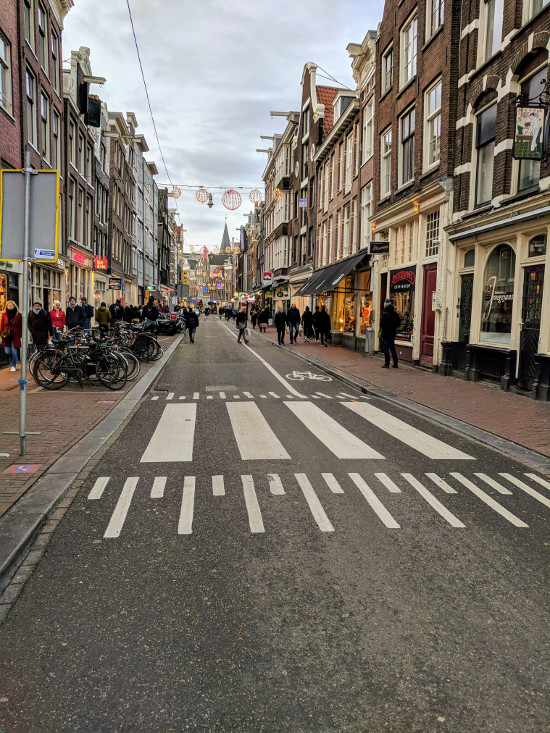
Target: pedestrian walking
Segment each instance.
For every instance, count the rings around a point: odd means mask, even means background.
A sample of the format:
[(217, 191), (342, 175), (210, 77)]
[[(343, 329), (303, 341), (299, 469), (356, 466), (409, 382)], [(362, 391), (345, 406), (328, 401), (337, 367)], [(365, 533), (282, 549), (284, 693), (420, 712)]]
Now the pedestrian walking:
[(279, 345), (284, 345), (285, 329), (286, 329), (287, 319), (286, 314), (281, 309), (277, 309), (274, 319), (274, 323), (277, 331), (278, 341)]
[(124, 310), (122, 304), (122, 299), (118, 298), (109, 308), (111, 315), (113, 321), (123, 320), (124, 314)]
[(304, 337), (306, 344), (313, 335), (313, 315), (308, 306), (307, 305), (302, 315), (302, 325)]
[(259, 313), (258, 318), (258, 325), (260, 332), (266, 332), (266, 328), (268, 323), (268, 311), (266, 307)]
[(247, 314), (245, 308), (241, 308), (237, 313), (236, 318), (236, 326), (238, 330), (238, 335), (237, 342), (241, 344), (241, 338), (243, 338), (246, 344), (248, 344), (248, 340), (246, 336), (247, 322)]
[(401, 321), (400, 315), (396, 312), (390, 299), (384, 300), (384, 309), (380, 319), (379, 336), (382, 342), (384, 353), (385, 363), (381, 366), (388, 369), (390, 365), (390, 351), (393, 361), (393, 368), (398, 368), (398, 359), (395, 344), (395, 337)]
[(148, 302), (143, 309), (142, 316), (144, 320), (146, 328), (151, 327), (156, 325), (157, 320), (159, 316), (159, 311), (157, 307), (153, 298), (151, 297)]
[(187, 311), (185, 318), (186, 325), (188, 330), (190, 343), (194, 343), (196, 331), (199, 325), (199, 316), (195, 310), (190, 307)]
[(321, 314), (319, 306), (316, 306), (312, 318), (312, 323), (315, 334), (315, 340), (318, 344), (320, 340), (320, 326)]
[(66, 316), (65, 312), (61, 308), (61, 304), (59, 300), (55, 300), (54, 303), (54, 308), (50, 312), (50, 318), (52, 325), (52, 339), (54, 342), (58, 342), (65, 326)]
[(255, 330), (256, 328), (257, 319), (258, 315), (258, 312), (255, 307), (253, 307), (250, 313), (250, 317), (253, 329)]
[(9, 300), (6, 305), (6, 309), (0, 319), (0, 337), (5, 354), (11, 362), (10, 372), (16, 372), (19, 351), (21, 346), (22, 332), (22, 316), (13, 300)]
[(84, 313), (85, 317), (83, 327), (88, 334), (92, 333), (91, 332), (91, 320), (94, 316), (94, 309), (87, 301), (86, 297), (82, 296), (80, 300), (81, 300), (81, 307)]
[(83, 309), (78, 305), (74, 296), (71, 296), (69, 300), (69, 304), (66, 311), (66, 325), (69, 331), (70, 330), (78, 326), (83, 327), (85, 320), (85, 315)]
[(100, 306), (96, 312), (96, 320), (98, 324), (101, 338), (108, 333), (112, 319), (110, 311), (106, 306), (106, 302), (101, 302)]
[(319, 316), (319, 331), (321, 344), (323, 344), (326, 348), (328, 345), (327, 340), (330, 338), (331, 330), (330, 314), (326, 311), (325, 306), (322, 306)]
[(52, 327), (51, 320), (48, 313), (44, 310), (40, 299), (35, 299), (31, 310), (28, 316), (27, 322), (28, 328), (32, 336), (34, 346), (40, 351), (47, 343), (52, 334)]
[(299, 331), (300, 321), (300, 313), (298, 309), (295, 304), (292, 304), (288, 312), (287, 317), (287, 321), (289, 325), (290, 345), (297, 341)]
[(133, 306), (129, 304), (128, 304), (124, 307), (124, 311), (123, 320), (127, 323), (131, 323), (133, 319)]

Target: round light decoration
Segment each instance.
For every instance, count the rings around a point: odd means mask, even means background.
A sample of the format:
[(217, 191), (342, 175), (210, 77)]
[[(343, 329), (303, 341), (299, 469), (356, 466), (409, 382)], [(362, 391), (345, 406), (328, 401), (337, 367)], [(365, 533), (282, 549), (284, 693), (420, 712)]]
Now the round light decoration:
[(235, 246), (233, 252), (236, 254), (240, 254), (241, 250), (242, 249), (238, 246)]
[(204, 258), (208, 257), (208, 250), (206, 246), (204, 246), (200, 251), (201, 256)]
[(225, 207), (229, 210), (235, 210), (241, 206), (242, 200), (241, 196), (236, 190), (232, 189), (228, 189), (222, 196), (222, 202)]
[(213, 251), (216, 255), (220, 254), (220, 247), (216, 246), (218, 247), (215, 247)]
[(230, 246), (226, 246), (225, 251), (225, 252), (229, 254), (231, 252), (231, 248)]
[(259, 189), (254, 189), (250, 192), (249, 196), (249, 200), (254, 204), (259, 204), (262, 200), (262, 195)]
[(172, 195), (172, 197), (176, 198), (176, 199), (180, 197), (182, 192), (180, 188), (178, 186), (174, 186), (171, 193)]
[(209, 197), (208, 191), (204, 188), (203, 189), (202, 187), (197, 190), (196, 194), (196, 198), (199, 203), (203, 204), (207, 202)]
[(283, 193), (282, 192), (279, 188), (275, 188), (273, 197), (275, 201), (279, 201), (282, 197)]
[(195, 251), (195, 247), (194, 245), (190, 245), (190, 251), (193, 253)]

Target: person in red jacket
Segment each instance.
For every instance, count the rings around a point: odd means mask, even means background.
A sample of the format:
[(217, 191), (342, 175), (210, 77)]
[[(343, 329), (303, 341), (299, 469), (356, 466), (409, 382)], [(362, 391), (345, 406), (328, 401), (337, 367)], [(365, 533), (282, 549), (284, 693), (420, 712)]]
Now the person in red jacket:
[(58, 341), (65, 326), (66, 317), (65, 316), (65, 312), (61, 308), (61, 303), (57, 299), (54, 303), (54, 308), (50, 311), (50, 315), (53, 331), (53, 341), (56, 342)]
[(11, 371), (15, 372), (17, 367), (18, 353), (21, 346), (22, 330), (22, 317), (14, 301), (8, 301), (6, 305), (6, 310), (2, 315), (0, 319), (0, 334), (2, 345), (6, 354), (11, 361)]

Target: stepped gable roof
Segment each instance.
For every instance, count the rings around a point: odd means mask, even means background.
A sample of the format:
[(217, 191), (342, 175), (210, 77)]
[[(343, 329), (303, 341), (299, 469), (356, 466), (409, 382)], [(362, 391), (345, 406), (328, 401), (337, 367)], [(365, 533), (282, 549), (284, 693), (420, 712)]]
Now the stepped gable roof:
[(342, 89), (338, 88), (323, 86), (316, 86), (317, 99), (319, 104), (323, 104), (325, 108), (323, 126), (323, 139), (328, 135), (334, 124), (334, 111), (332, 102), (335, 96), (339, 91), (343, 91)]

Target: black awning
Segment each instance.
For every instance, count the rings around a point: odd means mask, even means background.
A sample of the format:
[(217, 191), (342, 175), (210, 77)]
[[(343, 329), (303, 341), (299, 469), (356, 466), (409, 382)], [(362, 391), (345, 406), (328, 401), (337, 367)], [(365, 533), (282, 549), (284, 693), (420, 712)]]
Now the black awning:
[(361, 263), (369, 255), (365, 250), (345, 260), (323, 268), (314, 273), (301, 289), (294, 296), (303, 296), (323, 292), (329, 292), (336, 289), (340, 281)]

